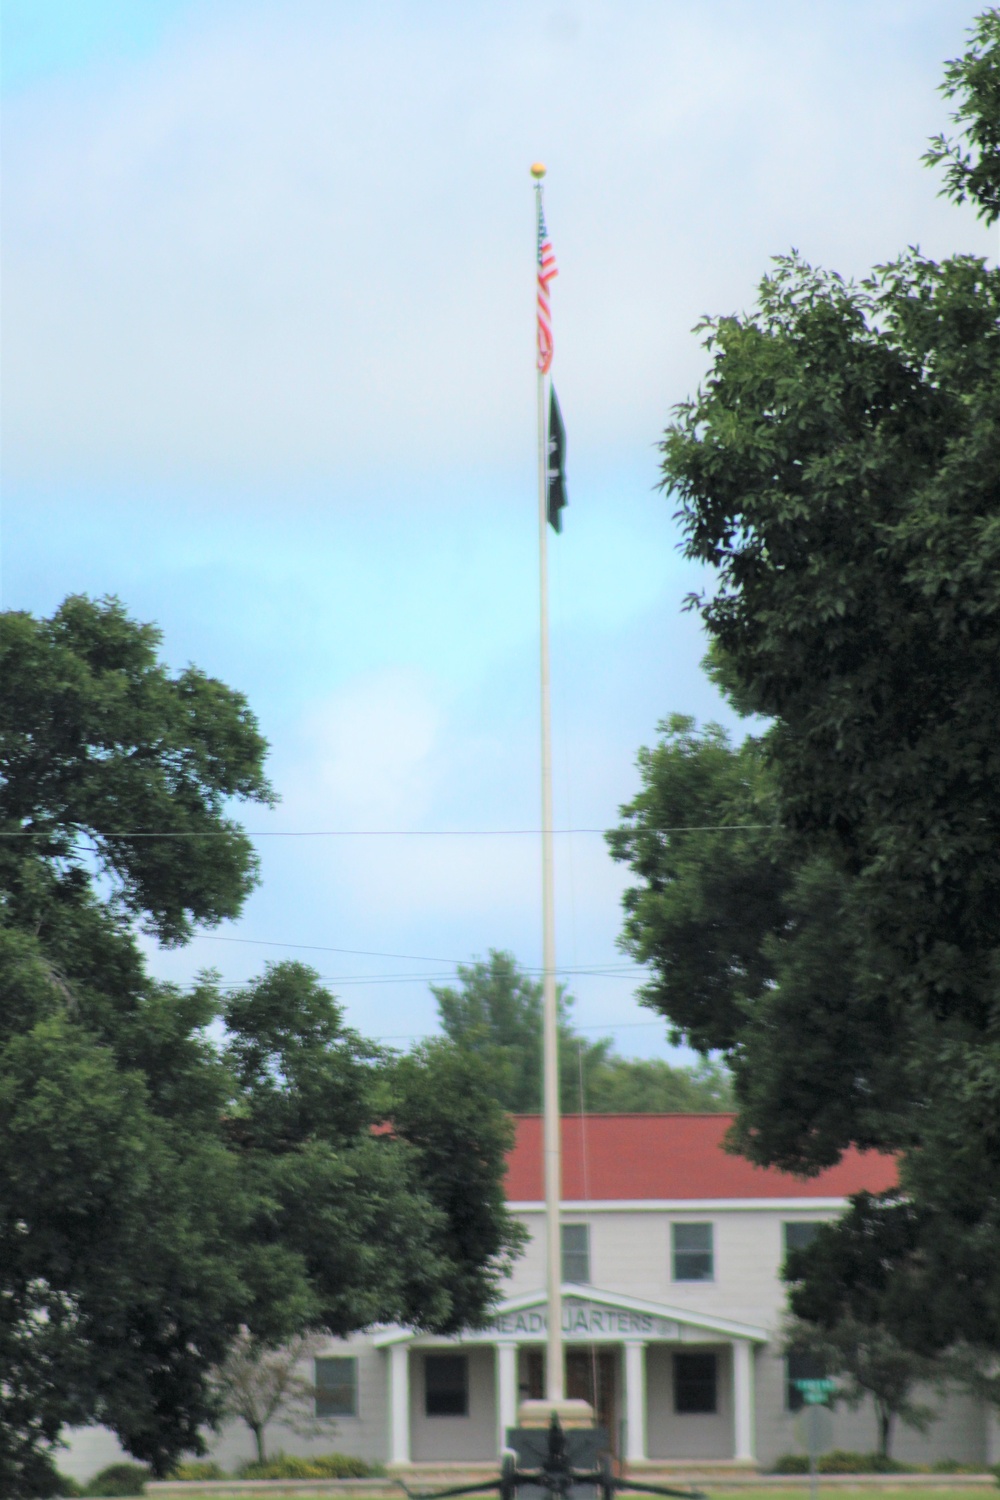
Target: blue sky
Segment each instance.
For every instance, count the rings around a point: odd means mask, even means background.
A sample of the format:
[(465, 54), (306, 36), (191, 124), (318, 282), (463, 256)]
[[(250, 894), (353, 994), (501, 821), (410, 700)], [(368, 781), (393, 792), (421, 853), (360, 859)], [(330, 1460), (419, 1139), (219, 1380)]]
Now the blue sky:
[[(152, 961), (160, 974), (183, 979), (209, 963), (237, 981), (283, 953), (312, 959), (368, 1034), (406, 1038), (434, 1029), (427, 980), (496, 945), (539, 963), (538, 841), (527, 837), (420, 837), (428, 830), (537, 826), (531, 160), (548, 162), (547, 214), (562, 273), (553, 286), (557, 381), (569, 435), (570, 510), (552, 552), (556, 806), (560, 826), (603, 829), (635, 788), (634, 755), (669, 711), (727, 718), (698, 667), (704, 644), (682, 598), (706, 582), (680, 557), (670, 498), (657, 493), (657, 442), (671, 408), (697, 384), (705, 359), (691, 328), (701, 314), (747, 308), (770, 255), (790, 249), (852, 275), (916, 242), (933, 255), (997, 248), (970, 213), (945, 205), (918, 157), (946, 114), (937, 92), (942, 60), (960, 51), (973, 8), (940, 0), (701, 0), (401, 3), (324, 0), (7, 0), (3, 8), (5, 377), (1, 581), (4, 606), (48, 612), (69, 592), (117, 593), (137, 617), (159, 621), (169, 661), (192, 661), (246, 691), (270, 740), (280, 808), (247, 819), (258, 830), (406, 830), (413, 837), (261, 838), (264, 880), (240, 923)], [(594, 834), (559, 842), (558, 955), (575, 977), (578, 1020), (636, 1055), (669, 1054), (662, 1027), (634, 1004), (635, 977), (615, 947), (623, 878)]]

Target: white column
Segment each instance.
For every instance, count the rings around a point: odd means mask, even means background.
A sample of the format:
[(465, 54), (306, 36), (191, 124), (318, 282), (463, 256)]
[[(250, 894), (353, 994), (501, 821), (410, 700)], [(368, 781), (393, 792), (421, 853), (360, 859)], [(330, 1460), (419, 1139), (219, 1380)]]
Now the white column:
[(495, 1374), (498, 1454), (502, 1453), (507, 1444), (507, 1429), (517, 1426), (518, 1396), (518, 1348), (516, 1343), (501, 1341), (496, 1344)]
[(755, 1461), (755, 1406), (754, 1383), (754, 1352), (752, 1343), (745, 1340), (733, 1340), (732, 1346), (734, 1426), (734, 1458), (738, 1461), (751, 1462)]
[(642, 1341), (628, 1340), (624, 1345), (625, 1398), (626, 1418), (626, 1459), (629, 1463), (646, 1459), (646, 1372), (645, 1345)]
[(406, 1342), (390, 1346), (389, 1381), (390, 1432), (390, 1463), (406, 1465), (410, 1463), (410, 1401), (409, 1378), (409, 1346)]

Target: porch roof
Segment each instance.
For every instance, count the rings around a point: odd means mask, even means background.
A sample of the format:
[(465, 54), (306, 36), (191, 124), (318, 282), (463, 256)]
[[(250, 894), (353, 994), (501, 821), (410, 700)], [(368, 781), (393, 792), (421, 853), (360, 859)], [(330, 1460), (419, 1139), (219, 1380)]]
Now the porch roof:
[[(753, 1343), (767, 1343), (768, 1331), (758, 1326), (599, 1289), (568, 1283), (562, 1287), (564, 1320), (569, 1313), (569, 1327), (564, 1334), (568, 1343), (619, 1342), (627, 1339), (651, 1342), (679, 1342), (694, 1336), (744, 1340)], [(377, 1348), (406, 1343), (422, 1346), (476, 1345), (510, 1341), (533, 1342), (544, 1340), (546, 1293), (538, 1289), (499, 1302), (490, 1324), (481, 1329), (470, 1329), (450, 1338), (422, 1333), (406, 1328), (393, 1328), (376, 1335), (373, 1341)], [(536, 1328), (531, 1315), (538, 1319)]]

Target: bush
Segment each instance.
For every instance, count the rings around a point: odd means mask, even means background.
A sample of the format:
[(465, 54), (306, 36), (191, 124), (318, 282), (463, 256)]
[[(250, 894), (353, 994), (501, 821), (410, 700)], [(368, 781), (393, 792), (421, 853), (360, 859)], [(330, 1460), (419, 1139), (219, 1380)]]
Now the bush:
[(817, 1464), (818, 1472), (834, 1474), (871, 1473), (900, 1473), (913, 1472), (912, 1467), (876, 1453), (863, 1454), (846, 1450), (833, 1450), (820, 1456)]
[[(817, 1472), (829, 1474), (899, 1473), (916, 1472), (915, 1466), (907, 1465), (875, 1453), (864, 1454), (843, 1450), (833, 1450), (819, 1456), (817, 1462)], [(780, 1456), (772, 1466), (772, 1472), (780, 1474), (804, 1474), (809, 1472), (808, 1456), (798, 1453), (787, 1453)], [(961, 1472), (960, 1466), (953, 1469), (941, 1470), (941, 1472)]]
[(937, 1461), (930, 1466), (931, 1473), (964, 1475), (985, 1472), (991, 1472), (985, 1466), (965, 1463), (954, 1459), (944, 1459)]
[(81, 1485), (73, 1478), (56, 1471), (55, 1478), (56, 1487), (51, 1492), (52, 1496), (63, 1497), (73, 1497), (73, 1500), (84, 1495), (84, 1491)]
[(779, 1456), (772, 1466), (771, 1472), (778, 1474), (801, 1474), (808, 1473), (809, 1467), (808, 1458), (804, 1455), (793, 1453), (787, 1453)]
[(140, 1496), (144, 1493), (145, 1483), (150, 1477), (150, 1471), (142, 1465), (125, 1462), (120, 1462), (108, 1466), (93, 1476), (82, 1492), (86, 1497), (127, 1497)]
[(313, 1456), (309, 1458), (291, 1457), (280, 1453), (262, 1463), (251, 1461), (241, 1464), (237, 1471), (238, 1477), (248, 1479), (365, 1478), (383, 1472), (382, 1466), (372, 1465), (357, 1457), (338, 1453)]
[(177, 1464), (171, 1471), (169, 1477), (174, 1480), (185, 1481), (206, 1481), (221, 1480), (228, 1477), (225, 1471), (214, 1461), (185, 1461)]

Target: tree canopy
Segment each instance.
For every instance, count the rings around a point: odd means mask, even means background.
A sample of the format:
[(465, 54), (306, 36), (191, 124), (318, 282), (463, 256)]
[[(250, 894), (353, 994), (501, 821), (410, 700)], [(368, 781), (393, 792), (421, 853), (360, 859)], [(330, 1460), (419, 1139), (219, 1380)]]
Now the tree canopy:
[[(459, 1051), (484, 1061), (492, 1090), (503, 1108), (513, 1113), (538, 1113), (542, 1103), (542, 983), (530, 977), (507, 951), (491, 950), (487, 959), (458, 967), (458, 986), (432, 986), (444, 1034)], [(625, 1113), (684, 1111), (722, 1112), (731, 1106), (731, 1085), (724, 1068), (709, 1060), (694, 1068), (674, 1066), (661, 1059), (629, 1059), (617, 1055), (609, 1038), (587, 1039), (574, 1028), (571, 1016), (573, 1000), (562, 985), (559, 991), (559, 1054), (561, 1107), (566, 1112)]]
[[(930, 1353), (963, 1341), (991, 1358), (1000, 1344), (1000, 768), (996, 730), (1000, 625), (1000, 272), (964, 253), (936, 263), (913, 250), (854, 284), (791, 255), (778, 258), (750, 314), (709, 319), (702, 325), (711, 365), (700, 391), (677, 409), (663, 441), (663, 486), (678, 499), (687, 553), (714, 570), (712, 590), (692, 601), (709, 632), (711, 670), (739, 711), (756, 715), (760, 732), (735, 750), (720, 732), (674, 720), (639, 764), (644, 784), (611, 841), (638, 877), (626, 900), (625, 945), (656, 967), (645, 997), (700, 1048), (720, 1047), (733, 1067), (740, 1114), (734, 1141), (751, 1159), (809, 1173), (835, 1160), (849, 1142), (900, 1152), (901, 1192), (858, 1201), (834, 1233), (796, 1259), (793, 1309), (830, 1331), (863, 1308), (909, 1347)], [(946, 191), (995, 221), (1000, 170), (1000, 11), (979, 18), (968, 54), (945, 75), (970, 150), (951, 159)], [(695, 822), (731, 826), (717, 833), (679, 834), (666, 829)]]
[(111, 1426), (127, 1449), (162, 1474), (181, 1451), (202, 1451), (199, 1431), (218, 1411), (209, 1376), (241, 1328), (272, 1342), (312, 1326), (340, 1332), (392, 1318), (445, 1333), (484, 1317), (518, 1237), (504, 1206), (501, 1184), (510, 1126), (486, 1085), (482, 1064), (439, 1043), (401, 1060), (346, 1028), (339, 1004), (302, 964), (273, 964), (254, 982), (226, 991), (211, 974), (187, 991), (152, 979), (135, 936), (138, 923), (169, 944), (236, 912), (257, 878), (252, 845), (227, 811), (231, 799), (269, 802), (262, 737), (243, 697), (191, 668), (174, 676), (157, 660), (158, 632), (130, 620), (116, 602), (73, 598), (47, 620), (0, 614), (0, 1369), (0, 1493), (43, 1493), (60, 1427), (94, 1421)]

